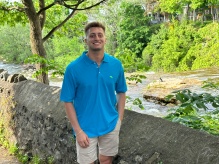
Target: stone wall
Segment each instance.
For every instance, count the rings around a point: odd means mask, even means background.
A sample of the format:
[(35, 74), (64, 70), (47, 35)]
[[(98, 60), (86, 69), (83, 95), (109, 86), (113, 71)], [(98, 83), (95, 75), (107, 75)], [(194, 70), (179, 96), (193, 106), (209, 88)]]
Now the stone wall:
[[(70, 125), (66, 117), (64, 108), (63, 104), (59, 100), (59, 94), (60, 88), (56, 87), (52, 87), (33, 81), (27, 80), (15, 84), (11, 83), (4, 82), (0, 82), (1, 91), (0, 96), (1, 99), (5, 99), (10, 102), (8, 102), (8, 106), (10, 106), (13, 98), (14, 105), (9, 109), (3, 113), (4, 114), (0, 117), (4, 117), (10, 113), (12, 114), (11, 120), (12, 142), (17, 143), (19, 149), (29, 156), (38, 156), (41, 158), (45, 159), (49, 157), (54, 157), (56, 163), (64, 164), (73, 163), (76, 158), (75, 147), (71, 129)], [(0, 110), (4, 110), (6, 105), (0, 105)]]
[[(20, 81), (20, 82), (0, 80), (0, 119), (8, 119), (9, 125), (8, 129), (11, 135), (10, 138), (11, 142), (17, 143), (17, 144), (22, 151), (29, 156), (38, 156), (45, 159), (49, 157), (54, 157), (54, 164), (74, 164), (76, 160), (75, 143), (73, 138), (70, 124), (66, 116), (63, 104), (59, 100), (60, 87), (53, 87), (29, 80)], [(149, 163), (178, 164), (196, 164), (206, 164), (219, 163), (219, 138), (206, 133), (191, 129), (178, 124), (167, 121), (163, 119), (126, 110), (124, 120), (122, 124), (120, 136), (120, 147), (118, 156), (115, 159), (114, 163), (127, 164), (142, 164)]]
[(191, 129), (177, 123), (173, 123), (169, 121), (163, 119), (148, 115), (142, 115), (142, 114), (130, 111), (126, 111), (124, 120), (121, 128), (120, 143), (120, 147), (119, 154), (122, 160), (126, 161), (127, 164), (161, 164), (159, 163), (166, 164), (219, 164), (219, 137), (213, 136), (206, 133), (198, 130)]

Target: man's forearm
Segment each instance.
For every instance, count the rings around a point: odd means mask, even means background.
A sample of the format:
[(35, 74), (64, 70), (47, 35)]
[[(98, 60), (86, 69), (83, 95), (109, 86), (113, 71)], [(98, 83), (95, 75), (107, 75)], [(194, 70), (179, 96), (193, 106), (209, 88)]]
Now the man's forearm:
[(124, 114), (126, 99), (126, 94), (124, 93), (118, 93), (117, 96), (118, 100), (117, 107), (119, 115), (121, 122), (123, 119)]
[(78, 121), (76, 114), (75, 109), (72, 103), (65, 103), (65, 108), (67, 116), (76, 134), (80, 132), (82, 129), (81, 129), (79, 124)]

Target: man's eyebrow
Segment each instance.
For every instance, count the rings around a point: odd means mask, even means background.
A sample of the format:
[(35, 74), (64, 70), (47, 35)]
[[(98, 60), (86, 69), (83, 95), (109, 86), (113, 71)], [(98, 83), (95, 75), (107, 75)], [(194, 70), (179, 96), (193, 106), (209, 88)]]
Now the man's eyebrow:
[(95, 32), (90, 33), (93, 34), (104, 34), (100, 32), (95, 33)]

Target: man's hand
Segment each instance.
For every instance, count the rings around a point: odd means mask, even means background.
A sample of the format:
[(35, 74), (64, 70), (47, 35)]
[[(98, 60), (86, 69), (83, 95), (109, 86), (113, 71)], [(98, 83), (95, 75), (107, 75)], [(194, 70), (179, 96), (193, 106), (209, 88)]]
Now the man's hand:
[(85, 131), (82, 131), (77, 134), (76, 135), (76, 139), (79, 145), (83, 148), (87, 148), (89, 145), (89, 140), (88, 136), (83, 132)]

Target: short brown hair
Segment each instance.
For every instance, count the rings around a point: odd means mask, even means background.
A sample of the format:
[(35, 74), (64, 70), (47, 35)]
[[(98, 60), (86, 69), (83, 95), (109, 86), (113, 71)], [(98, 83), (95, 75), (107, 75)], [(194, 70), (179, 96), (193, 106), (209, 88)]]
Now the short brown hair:
[(87, 35), (88, 30), (93, 27), (98, 27), (102, 28), (105, 33), (105, 27), (102, 23), (98, 22), (91, 22), (86, 25), (84, 31), (85, 29), (85, 34)]

